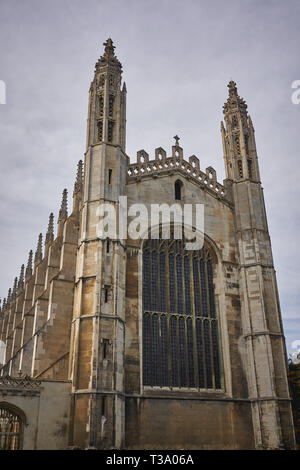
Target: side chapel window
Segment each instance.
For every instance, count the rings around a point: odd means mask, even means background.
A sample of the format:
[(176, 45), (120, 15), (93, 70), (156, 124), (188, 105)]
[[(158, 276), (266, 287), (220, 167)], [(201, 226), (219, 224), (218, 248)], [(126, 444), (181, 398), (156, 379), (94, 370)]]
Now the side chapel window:
[(15, 411), (14, 408), (10, 407), (9, 404), (4, 403), (0, 403), (0, 450), (19, 450), (22, 448), (23, 432), (23, 420), (20, 414)]
[(178, 179), (175, 183), (174, 187), (175, 193), (175, 200), (181, 200), (182, 198), (182, 189), (183, 183), (179, 180)]

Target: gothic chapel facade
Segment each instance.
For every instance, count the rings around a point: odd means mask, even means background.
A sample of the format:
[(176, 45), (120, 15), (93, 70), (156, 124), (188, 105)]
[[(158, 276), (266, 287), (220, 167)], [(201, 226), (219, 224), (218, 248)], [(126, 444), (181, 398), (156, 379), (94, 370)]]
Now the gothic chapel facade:
[[(126, 86), (121, 84), (122, 67), (115, 54), (113, 42), (108, 38), (102, 58), (96, 63), (95, 74), (89, 92), (87, 143), (84, 164), (79, 161), (70, 216), (67, 210), (67, 192), (64, 190), (56, 237), (52, 213), (44, 242), (40, 234), (35, 256), (30, 252), (27, 267), (22, 266), (20, 274), (2, 305), (0, 316), (0, 339), (5, 352), (0, 374), (0, 449), (66, 449), (74, 447), (106, 449), (294, 449), (294, 432), (287, 376), (287, 360), (277, 288), (255, 142), (254, 128), (244, 100), (239, 97), (235, 82), (228, 83), (229, 95), (223, 109), (225, 122), (221, 124), (226, 178), (221, 185), (212, 166), (202, 172), (196, 155), (185, 158), (177, 136), (170, 155), (163, 148), (157, 148), (153, 159), (143, 149), (137, 153), (137, 163), (131, 163), (126, 153)], [(109, 204), (119, 213), (122, 209), (119, 196), (127, 196), (127, 204), (142, 203), (149, 208), (151, 204), (204, 204), (205, 228), (203, 248), (186, 251), (184, 240), (176, 237), (174, 225), (167, 240), (160, 238), (160, 226), (157, 236), (138, 239), (101, 237), (97, 231), (100, 205)]]

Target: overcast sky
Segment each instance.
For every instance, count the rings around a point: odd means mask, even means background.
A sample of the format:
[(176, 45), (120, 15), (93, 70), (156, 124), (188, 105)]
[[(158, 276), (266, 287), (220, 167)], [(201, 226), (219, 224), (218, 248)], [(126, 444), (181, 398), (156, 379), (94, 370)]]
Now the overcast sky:
[(27, 262), (28, 251), (36, 248), (38, 232), (45, 232), (50, 211), (57, 215), (63, 188), (67, 187), (72, 195), (77, 162), (84, 155), (88, 91), (95, 63), (104, 50), (102, 44), (110, 35), (116, 46), (116, 54), (122, 63), (127, 87), (127, 152), (133, 162), (137, 151), (144, 148), (153, 159), (155, 147), (163, 146), (169, 155), (175, 133), (180, 136), (185, 158), (195, 153), (199, 158), (202, 170), (211, 165), (217, 170), (218, 182), (225, 178), (220, 131), (223, 104), (227, 97), (227, 84), (231, 78), (237, 82), (239, 93), (245, 99), (256, 130), (256, 140), (282, 309), (287, 345), (291, 353), (291, 341), (300, 339), (299, 280), (300, 255), (298, 250), (300, 199), (300, 140), (299, 136), (300, 106), (291, 102), (291, 83), (300, 78), (299, 55), (300, 34), (299, 30), (300, 0), (254, 0), (104, 0), (0, 0), (0, 77), (7, 85), (7, 105), (0, 105), (0, 297), (5, 297), (20, 269), (21, 264)]

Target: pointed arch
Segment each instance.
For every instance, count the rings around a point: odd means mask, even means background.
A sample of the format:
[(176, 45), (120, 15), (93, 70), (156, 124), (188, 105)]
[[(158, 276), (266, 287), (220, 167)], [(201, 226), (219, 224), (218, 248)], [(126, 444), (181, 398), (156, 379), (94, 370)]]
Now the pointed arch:
[(182, 181), (178, 179), (175, 183), (174, 186), (175, 200), (182, 200), (183, 194), (183, 185)]

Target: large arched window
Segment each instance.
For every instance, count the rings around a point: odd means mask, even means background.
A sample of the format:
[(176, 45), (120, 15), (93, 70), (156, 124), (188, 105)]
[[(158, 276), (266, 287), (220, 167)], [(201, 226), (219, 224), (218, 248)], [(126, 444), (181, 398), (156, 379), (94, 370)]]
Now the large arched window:
[(24, 418), (23, 413), (15, 407), (7, 403), (0, 403), (0, 450), (19, 450), (22, 448), (23, 434)]
[(216, 310), (213, 279), (214, 264), (213, 257), (209, 249), (205, 247), (197, 251), (185, 250), (185, 240), (172, 240), (150, 239), (145, 242), (143, 252), (143, 384), (147, 386), (184, 387), (206, 389), (221, 389), (221, 373), (218, 318)]

